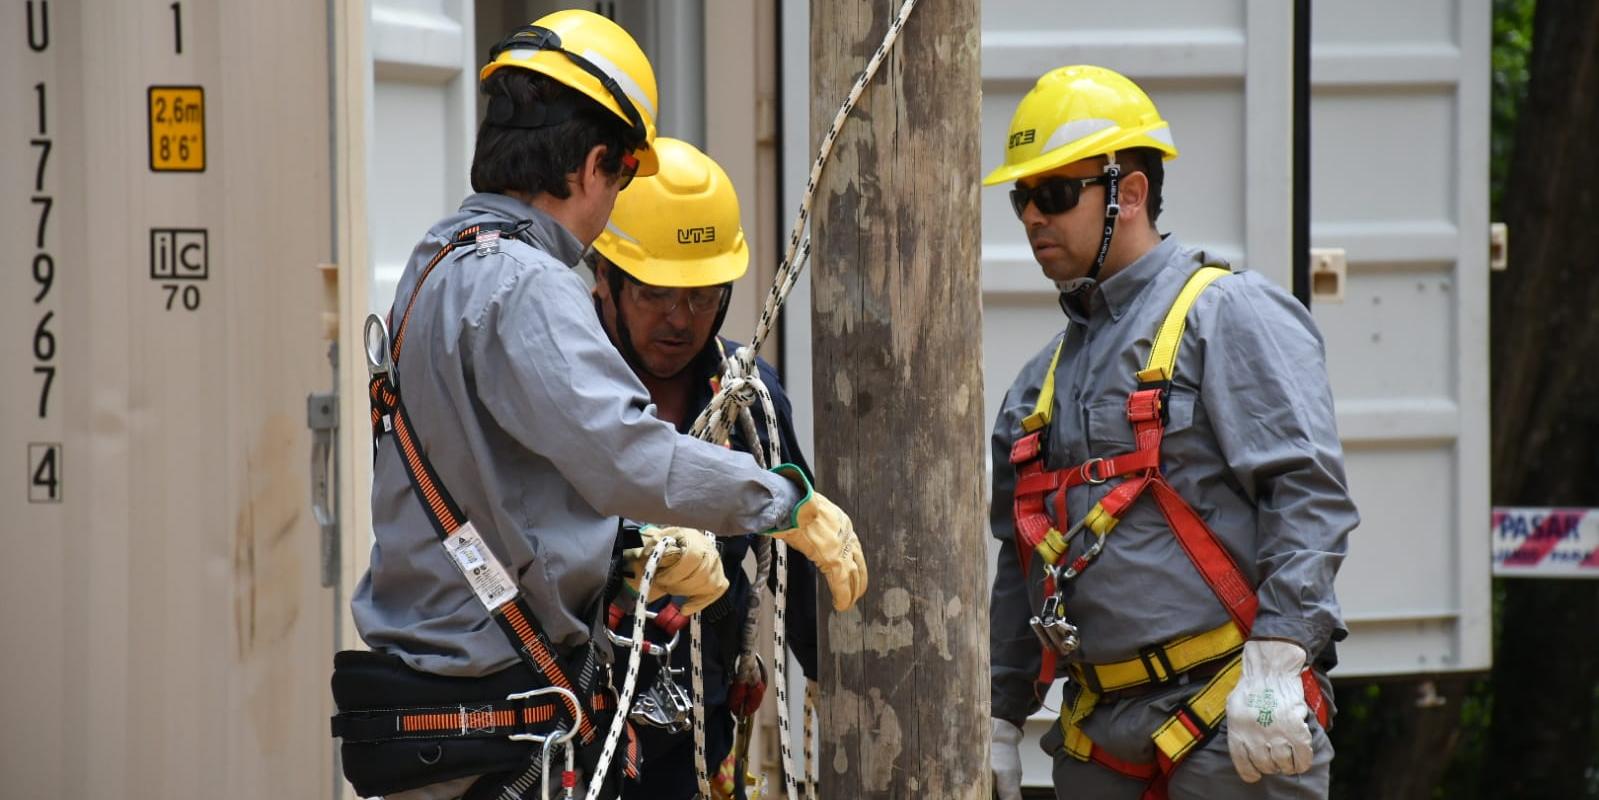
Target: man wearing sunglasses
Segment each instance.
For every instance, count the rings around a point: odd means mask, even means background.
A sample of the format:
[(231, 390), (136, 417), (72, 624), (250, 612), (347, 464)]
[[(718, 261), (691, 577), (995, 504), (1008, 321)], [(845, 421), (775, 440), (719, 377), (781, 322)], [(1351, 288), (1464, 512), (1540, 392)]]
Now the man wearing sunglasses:
[[(603, 613), (620, 582), (612, 560), (622, 517), (738, 535), (767, 532), (809, 556), (828, 578), (835, 608), (850, 608), (866, 587), (866, 569), (849, 518), (812, 489), (799, 468), (761, 470), (749, 455), (686, 437), (651, 411), (652, 400), (594, 315), (585, 283), (572, 269), (606, 224), (618, 194), (634, 175), (655, 175), (656, 84), (652, 68), (636, 42), (613, 21), (574, 9), (549, 15), (502, 40), (479, 76), (487, 102), (470, 173), (475, 193), (419, 242), (399, 284), (394, 304), (376, 344), (368, 342), (374, 439), (371, 559), (351, 599), (355, 625), (371, 651), (338, 653), (333, 682), (344, 771), (359, 794), (416, 800), (461, 797), (530, 797), (570, 776), (546, 773), (535, 737), (575, 730), (579, 772), (593, 775), (612, 709)], [(708, 599), (716, 552), (696, 530), (657, 533), (673, 542), (655, 577), (657, 589)]]
[(1041, 738), (1061, 798), (1322, 798), (1329, 789), (1332, 643), (1346, 634), (1332, 584), (1358, 516), (1348, 494), (1320, 336), (1306, 308), (1258, 273), (1234, 271), (1158, 232), (1166, 160), (1178, 155), (1167, 123), (1140, 87), (1107, 68), (1072, 65), (1045, 74), (1022, 100), (1012, 121), (1003, 163), (984, 184), (1011, 184), (1010, 200), (1044, 275), (1056, 283), (1068, 325), (1025, 365), (1001, 405), (993, 431), (992, 534), (1002, 542), (991, 602), (992, 768), (1001, 799), (1020, 800), (1020, 730), (1056, 677), (1067, 675), (1059, 720)]
[[(740, 345), (717, 335), (728, 309), (731, 285), (746, 273), (749, 257), (734, 186), (717, 162), (688, 143), (663, 137), (654, 141), (660, 167), (656, 176), (640, 179), (620, 195), (610, 219), (587, 258), (595, 273), (594, 305), (610, 337), (648, 390), (659, 417), (686, 432), (712, 398), (726, 357)], [(735, 744), (735, 719), (728, 700), (741, 656), (747, 660), (763, 651), (746, 621), (755, 589), (742, 566), (756, 536), (720, 538), (721, 568), (729, 589), (701, 613), (706, 755), (709, 774), (723, 778), (712, 783), (716, 798), (744, 798), (744, 787), (731, 768), (720, 770)], [(645, 724), (639, 727), (642, 762), (639, 781), (623, 785), (623, 798), (690, 800), (698, 793), (692, 732)], [(786, 638), (808, 680), (816, 677), (815, 571), (807, 559), (789, 556)], [(758, 358), (759, 375), (773, 397), (782, 460), (810, 473), (794, 432), (791, 407), (773, 367)], [(684, 689), (689, 689), (690, 654), (686, 629), (669, 657)], [(729, 445), (745, 452), (768, 446), (764, 411), (753, 407), (759, 443), (750, 442), (736, 429)], [(660, 675), (657, 660), (646, 658), (637, 685), (647, 688), (671, 677)], [(646, 628), (648, 639), (664, 645), (673, 637), (654, 622)], [(631, 630), (631, 616), (619, 619), (624, 633)], [(747, 718), (760, 697), (739, 712)]]

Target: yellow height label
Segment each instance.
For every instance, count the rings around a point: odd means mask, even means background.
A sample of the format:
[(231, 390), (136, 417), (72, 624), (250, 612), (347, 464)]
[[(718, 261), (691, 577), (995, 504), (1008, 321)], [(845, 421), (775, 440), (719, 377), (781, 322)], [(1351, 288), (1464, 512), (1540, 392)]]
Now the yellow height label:
[(205, 170), (205, 108), (203, 88), (198, 86), (151, 86), (148, 90), (150, 169), (155, 172), (172, 171), (200, 172)]

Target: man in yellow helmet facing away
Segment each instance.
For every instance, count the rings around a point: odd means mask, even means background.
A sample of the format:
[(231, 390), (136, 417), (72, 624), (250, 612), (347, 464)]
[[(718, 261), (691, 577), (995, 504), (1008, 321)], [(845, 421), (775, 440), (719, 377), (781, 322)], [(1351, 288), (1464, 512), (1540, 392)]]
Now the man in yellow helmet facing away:
[(1068, 675), (1059, 719), (1042, 738), (1060, 798), (1321, 798), (1329, 788), (1332, 642), (1346, 635), (1332, 583), (1358, 518), (1348, 494), (1319, 333), (1303, 305), (1259, 274), (1233, 270), (1157, 231), (1166, 161), (1178, 155), (1169, 127), (1145, 93), (1123, 75), (1093, 66), (1068, 66), (1046, 73), (1020, 103), (1009, 130), (1003, 162), (984, 184), (1011, 184), (1010, 200), (1044, 275), (1056, 283), (1068, 325), (1025, 365), (1002, 402), (993, 431), (992, 532), (1002, 542), (991, 604), (993, 773), (1000, 798), (1019, 800), (1021, 728), (1057, 675)]
[[(717, 162), (688, 143), (662, 137), (655, 142), (660, 168), (655, 176), (636, 180), (619, 198), (605, 230), (597, 238), (588, 259), (595, 273), (594, 304), (607, 332), (648, 390), (659, 417), (686, 432), (712, 399), (726, 357), (740, 345), (717, 335), (727, 311), (732, 284), (746, 273), (749, 260), (735, 187)], [(755, 590), (742, 565), (756, 536), (720, 539), (722, 572), (731, 588), (702, 612), (706, 759), (718, 798), (744, 798), (743, 782), (732, 768), (717, 774), (735, 744), (735, 711), (744, 725), (760, 700), (758, 676), (736, 676), (741, 655), (748, 662), (760, 649), (745, 621)], [(622, 797), (655, 800), (691, 800), (697, 793), (695, 746), (685, 720), (640, 714), (641, 775), (638, 782), (624, 785)], [(807, 560), (790, 556), (785, 635), (807, 678), (816, 676), (815, 571)], [(791, 407), (773, 367), (758, 359), (759, 375), (773, 397), (781, 459), (811, 476), (794, 431)], [(687, 631), (680, 631), (679, 644), (664, 658), (647, 660), (638, 685), (658, 688), (674, 678), (659, 671), (664, 665), (679, 671), (685, 690), (690, 662)], [(760, 407), (752, 409), (759, 442), (749, 442), (736, 430), (729, 445), (741, 451), (766, 450), (767, 425)], [(676, 614), (665, 614), (648, 627), (651, 640), (666, 645), (680, 629)], [(631, 617), (617, 615), (622, 632), (631, 631)], [(737, 677), (749, 684), (730, 693)]]
[[(338, 653), (333, 681), (343, 768), (359, 795), (398, 798), (523, 797), (612, 768), (602, 743), (616, 704), (606, 675), (612, 657), (603, 632), (605, 608), (621, 582), (614, 559), (622, 517), (738, 535), (768, 532), (824, 564), (835, 607), (850, 607), (865, 589), (865, 567), (849, 519), (795, 471), (762, 471), (748, 455), (686, 437), (652, 412), (650, 397), (592, 312), (586, 283), (571, 269), (605, 226), (618, 194), (634, 176), (656, 173), (654, 72), (636, 42), (612, 21), (588, 11), (562, 11), (517, 30), (495, 47), (480, 79), (488, 101), (470, 172), (475, 193), (424, 235), (402, 277), (390, 314), (367, 323), (374, 452), (371, 565), (351, 597), (355, 626), (372, 651)], [(668, 528), (651, 537), (669, 542), (654, 587), (705, 604), (719, 594), (714, 550), (697, 531)]]

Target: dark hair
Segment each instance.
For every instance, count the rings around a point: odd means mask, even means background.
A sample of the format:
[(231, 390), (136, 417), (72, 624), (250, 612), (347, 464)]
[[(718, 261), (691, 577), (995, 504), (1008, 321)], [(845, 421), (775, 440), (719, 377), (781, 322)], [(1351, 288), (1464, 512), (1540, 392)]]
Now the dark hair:
[(509, 101), (514, 112), (538, 105), (570, 108), (572, 113), (560, 122), (536, 128), (502, 126), (486, 119), (479, 127), (471, 170), (471, 185), (475, 192), (505, 193), (513, 189), (533, 195), (545, 193), (561, 199), (571, 196), (566, 177), (580, 170), (591, 149), (597, 145), (606, 147), (599, 167), (612, 176), (622, 171), (621, 157), (632, 149), (627, 145), (630, 129), (627, 123), (588, 97), (543, 74), (516, 68), (502, 68), (493, 73), (480, 87), (492, 104)]
[(1145, 174), (1149, 187), (1145, 213), (1152, 228), (1162, 211), (1162, 191), (1164, 179), (1163, 155), (1159, 149), (1144, 147), (1118, 151), (1118, 161), (1123, 163), (1123, 173), (1141, 172)]

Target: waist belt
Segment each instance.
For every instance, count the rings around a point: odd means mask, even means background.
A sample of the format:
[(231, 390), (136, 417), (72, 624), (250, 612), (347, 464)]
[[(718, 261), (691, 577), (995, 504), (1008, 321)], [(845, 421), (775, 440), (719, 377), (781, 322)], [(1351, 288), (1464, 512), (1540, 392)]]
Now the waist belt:
[(1238, 652), (1246, 638), (1235, 622), (1230, 620), (1221, 626), (1206, 632), (1180, 638), (1169, 643), (1142, 648), (1138, 657), (1117, 662), (1095, 665), (1074, 661), (1069, 667), (1070, 673), (1079, 683), (1097, 694), (1117, 692), (1139, 687), (1169, 685), (1185, 674), (1192, 678), (1195, 671), (1203, 665), (1212, 664)]

